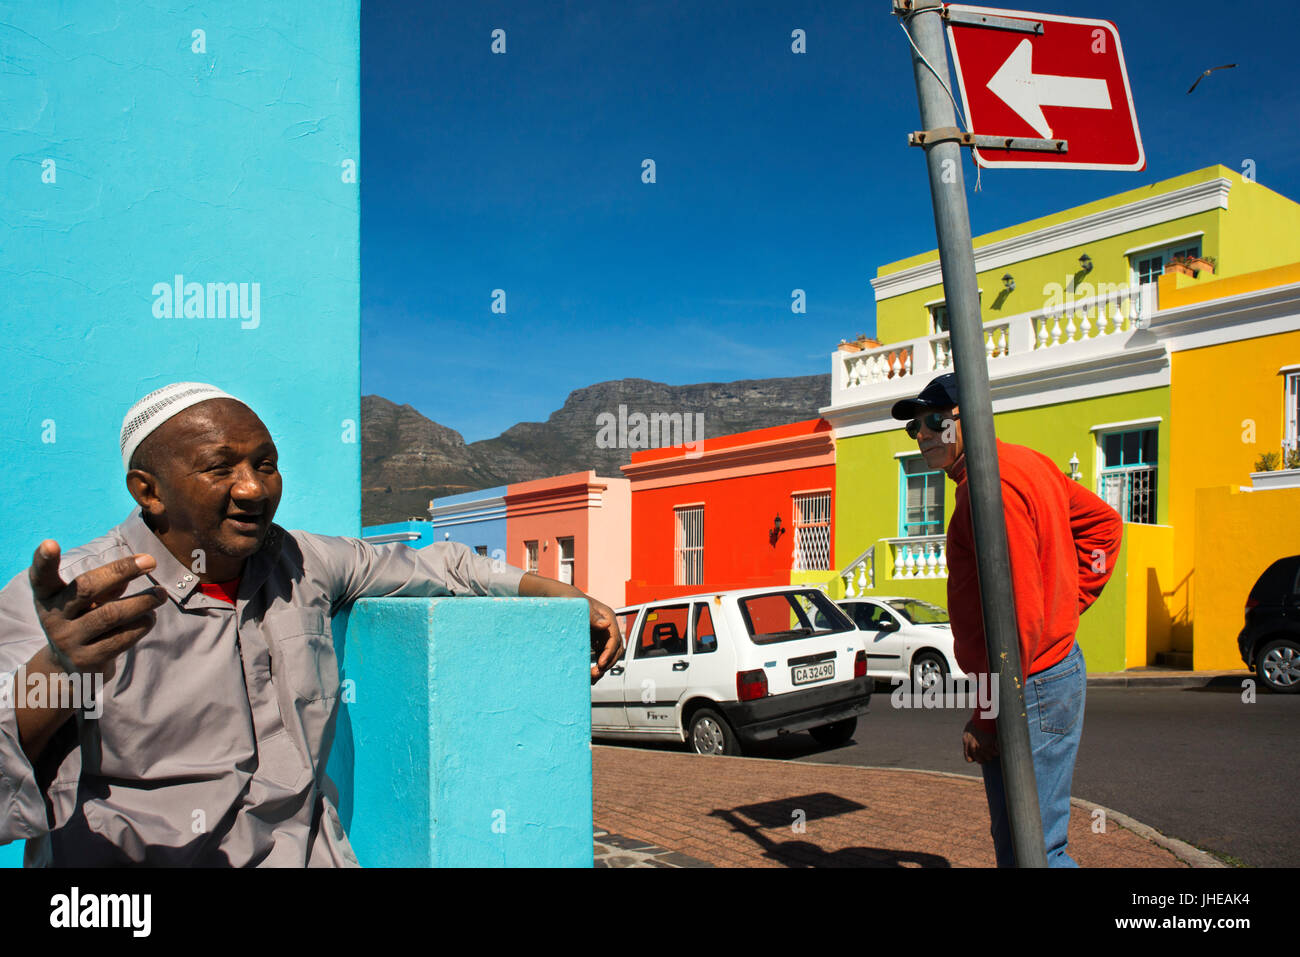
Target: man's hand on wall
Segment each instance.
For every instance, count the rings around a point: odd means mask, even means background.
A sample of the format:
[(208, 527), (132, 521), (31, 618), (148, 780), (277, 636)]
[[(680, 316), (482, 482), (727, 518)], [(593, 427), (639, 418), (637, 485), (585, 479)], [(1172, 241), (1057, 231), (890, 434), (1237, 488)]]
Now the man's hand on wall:
[(621, 658), (625, 648), (615, 612), (609, 606), (586, 594), (573, 586), (529, 572), (520, 579), (518, 594), (522, 597), (572, 597), (585, 599), (589, 604), (590, 642), (592, 652), (601, 649), (597, 660), (591, 667), (591, 680), (593, 684), (602, 676)]

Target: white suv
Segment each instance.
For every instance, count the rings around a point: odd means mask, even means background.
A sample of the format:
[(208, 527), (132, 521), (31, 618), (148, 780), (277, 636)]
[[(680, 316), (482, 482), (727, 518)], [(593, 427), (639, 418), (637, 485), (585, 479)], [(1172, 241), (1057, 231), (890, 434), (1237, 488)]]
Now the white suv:
[(771, 586), (666, 599), (618, 611), (628, 646), (623, 658), (592, 686), (592, 736), (629, 740), (679, 740), (701, 754), (739, 754), (745, 745), (808, 730), (818, 742), (829, 745), (847, 743), (856, 728), (857, 716), (866, 713), (872, 684), (866, 673), (865, 639), (845, 614), (818, 589), (798, 586)]

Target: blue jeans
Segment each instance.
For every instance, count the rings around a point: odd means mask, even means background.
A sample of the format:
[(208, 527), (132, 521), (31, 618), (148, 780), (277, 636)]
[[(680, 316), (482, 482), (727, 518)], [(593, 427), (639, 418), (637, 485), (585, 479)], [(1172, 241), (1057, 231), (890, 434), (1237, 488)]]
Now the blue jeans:
[[(1054, 666), (1029, 676), (1025, 689), (1026, 712), (1048, 867), (1078, 867), (1067, 851), (1071, 784), (1082, 729), (1086, 687), (1086, 666), (1077, 642), (1068, 656)], [(1016, 863), (1006, 805), (1001, 762), (996, 759), (981, 766), (983, 773), (998, 867), (1014, 867)]]

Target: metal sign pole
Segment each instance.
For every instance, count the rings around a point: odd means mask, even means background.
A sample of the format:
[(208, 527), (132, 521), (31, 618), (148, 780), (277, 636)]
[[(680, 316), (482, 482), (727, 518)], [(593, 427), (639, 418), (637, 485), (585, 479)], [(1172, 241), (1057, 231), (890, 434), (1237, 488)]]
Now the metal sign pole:
[[(983, 618), (990, 668), (999, 674), (998, 742), (1009, 819), (1017, 863), (1020, 867), (1046, 867), (1046, 855), (1025, 709), (1016, 618), (981, 315), (959, 139), (940, 136), (922, 144), (926, 153), (958, 390)], [(940, 0), (894, 0), (894, 10), (913, 41), (912, 60), (923, 130), (938, 131), (955, 126)]]

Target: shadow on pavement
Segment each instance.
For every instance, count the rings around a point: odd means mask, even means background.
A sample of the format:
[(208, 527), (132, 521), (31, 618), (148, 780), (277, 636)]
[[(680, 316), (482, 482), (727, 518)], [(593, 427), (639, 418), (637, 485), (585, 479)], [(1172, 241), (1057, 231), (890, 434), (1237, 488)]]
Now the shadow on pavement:
[[(764, 857), (790, 868), (817, 867), (900, 867), (908, 865), (929, 868), (948, 868), (952, 866), (945, 857), (913, 851), (865, 847), (852, 847), (829, 851), (808, 840), (775, 840), (760, 828), (795, 824), (864, 809), (864, 805), (825, 792), (729, 809), (715, 809), (709, 814), (730, 824), (733, 830), (746, 836), (762, 849)], [(742, 814), (758, 823), (750, 823), (742, 818)]]

